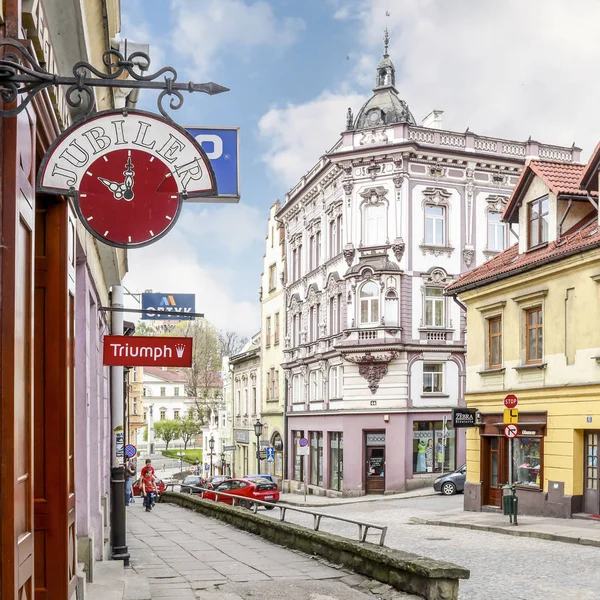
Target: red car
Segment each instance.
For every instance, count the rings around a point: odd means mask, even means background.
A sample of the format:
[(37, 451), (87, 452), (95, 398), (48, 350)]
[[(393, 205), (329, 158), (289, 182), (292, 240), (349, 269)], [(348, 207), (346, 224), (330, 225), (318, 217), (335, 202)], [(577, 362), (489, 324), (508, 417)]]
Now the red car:
[[(251, 508), (253, 504), (252, 500), (254, 499), (272, 503), (276, 503), (279, 499), (279, 492), (276, 484), (265, 479), (230, 479), (220, 484), (212, 491), (204, 492), (203, 498), (215, 501), (218, 492), (223, 492), (241, 497), (236, 503), (236, 505), (244, 508)], [(229, 504), (233, 504), (233, 498), (220, 495), (217, 501)], [(266, 510), (271, 510), (274, 506), (265, 506)]]
[[(137, 496), (141, 496), (141, 479), (137, 479), (134, 483), (132, 487), (132, 492), (134, 497)], [(166, 486), (162, 480), (157, 480), (156, 484), (157, 486), (158, 494), (162, 494), (165, 490)]]

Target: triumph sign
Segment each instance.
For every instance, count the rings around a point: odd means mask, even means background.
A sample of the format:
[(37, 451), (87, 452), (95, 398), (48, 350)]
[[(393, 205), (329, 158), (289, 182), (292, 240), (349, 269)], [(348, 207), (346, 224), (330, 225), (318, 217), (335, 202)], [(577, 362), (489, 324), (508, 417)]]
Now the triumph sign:
[(195, 294), (175, 294), (153, 293), (142, 293), (142, 310), (152, 312), (144, 312), (141, 320), (189, 320), (194, 318), (186, 314), (195, 312)]
[(192, 363), (192, 352), (193, 338), (181, 337), (139, 336), (114, 336), (106, 335), (104, 339), (104, 349), (103, 364), (109, 366), (125, 366), (129, 367), (142, 366), (173, 367), (190, 367)]

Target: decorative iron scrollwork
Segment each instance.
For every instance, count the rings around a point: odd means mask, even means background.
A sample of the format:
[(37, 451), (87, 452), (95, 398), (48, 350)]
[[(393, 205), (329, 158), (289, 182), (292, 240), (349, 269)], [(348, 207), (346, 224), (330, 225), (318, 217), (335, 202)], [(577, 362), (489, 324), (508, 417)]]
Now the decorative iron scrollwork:
[[(37, 94), (52, 86), (68, 86), (66, 93), (66, 101), (72, 108), (82, 108), (82, 118), (89, 116), (95, 108), (94, 87), (101, 87), (135, 89), (155, 89), (160, 91), (157, 101), (157, 108), (163, 116), (170, 119), (164, 104), (169, 96), (169, 108), (175, 110), (180, 109), (184, 102), (183, 91), (204, 93), (214, 95), (228, 91), (230, 89), (213, 82), (196, 84), (192, 82), (184, 83), (177, 82), (177, 71), (171, 66), (164, 67), (151, 74), (143, 74), (150, 69), (151, 60), (148, 54), (141, 52), (134, 52), (125, 58), (119, 51), (112, 49), (103, 53), (103, 63), (111, 71), (106, 73), (99, 70), (88, 62), (80, 61), (73, 66), (73, 76), (63, 76), (51, 73), (39, 66), (36, 59), (23, 44), (16, 40), (4, 39), (0, 41), (0, 97), (5, 105), (21, 100), (16, 107), (8, 109), (4, 108), (0, 109), (0, 116), (4, 117), (16, 115), (23, 111)], [(137, 67), (142, 73), (136, 71)]]

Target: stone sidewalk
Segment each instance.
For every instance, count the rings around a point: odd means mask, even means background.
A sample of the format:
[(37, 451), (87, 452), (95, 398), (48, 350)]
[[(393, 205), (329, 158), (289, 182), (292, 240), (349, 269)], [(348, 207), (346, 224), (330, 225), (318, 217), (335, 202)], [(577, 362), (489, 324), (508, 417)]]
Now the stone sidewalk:
[(151, 513), (146, 513), (139, 502), (128, 507), (128, 546), (134, 571), (150, 580), (151, 599), (175, 598), (179, 600), (237, 600), (254, 598), (258, 596), (276, 600), (376, 600), (392, 600), (417, 597), (399, 592), (387, 586), (299, 552), (292, 551), (270, 543), (261, 538), (187, 510), (169, 504), (157, 504)]
[(536, 538), (551, 541), (600, 547), (600, 522), (592, 520), (550, 518), (527, 516), (518, 516), (518, 525), (510, 524), (509, 517), (498, 513), (478, 512), (468, 512), (462, 511), (451, 515), (446, 514), (440, 517), (434, 516), (430, 518), (416, 517), (409, 518), (410, 522), (420, 524), (462, 528), (516, 536)]

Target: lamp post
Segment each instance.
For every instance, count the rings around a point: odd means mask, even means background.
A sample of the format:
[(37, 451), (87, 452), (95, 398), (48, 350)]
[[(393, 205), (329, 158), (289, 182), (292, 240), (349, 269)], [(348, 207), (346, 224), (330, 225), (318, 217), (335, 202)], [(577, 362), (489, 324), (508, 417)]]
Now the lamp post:
[(199, 482), (200, 488), (202, 485), (202, 474), (200, 466), (200, 462), (199, 459), (195, 459), (196, 474), (201, 477), (200, 478)]
[(215, 441), (213, 436), (211, 434), (211, 438), (209, 439), (210, 459), (210, 472), (211, 478), (213, 475), (213, 452), (215, 444)]
[(185, 453), (178, 450), (177, 455), (179, 457), (180, 467), (180, 473), (183, 473), (182, 462), (182, 458)]
[(221, 475), (225, 476), (225, 453), (223, 450), (220, 455), (221, 463)]
[(254, 429), (257, 440), (256, 443), (257, 470), (257, 474), (261, 473), (260, 472), (260, 438), (262, 434), (263, 430), (263, 425), (259, 418), (254, 424)]

